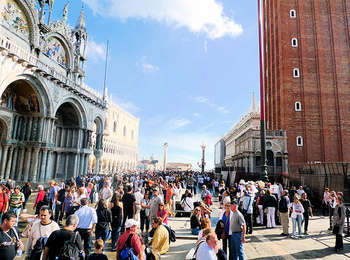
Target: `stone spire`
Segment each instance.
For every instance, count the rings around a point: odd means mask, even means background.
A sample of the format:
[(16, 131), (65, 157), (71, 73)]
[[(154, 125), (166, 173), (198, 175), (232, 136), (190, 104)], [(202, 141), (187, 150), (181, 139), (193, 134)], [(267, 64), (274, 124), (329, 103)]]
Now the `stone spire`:
[(62, 22), (66, 23), (68, 16), (68, 7), (70, 3), (69, 0), (64, 7), (63, 12), (62, 18)]
[(86, 30), (85, 19), (84, 3), (83, 2), (81, 12), (76, 25), (75, 29), (77, 29)]

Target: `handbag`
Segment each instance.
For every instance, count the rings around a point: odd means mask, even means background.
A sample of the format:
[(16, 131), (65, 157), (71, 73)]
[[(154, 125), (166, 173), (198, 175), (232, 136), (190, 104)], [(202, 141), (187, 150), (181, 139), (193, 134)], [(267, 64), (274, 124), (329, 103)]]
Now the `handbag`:
[(335, 224), (333, 227), (332, 233), (336, 235), (337, 234), (339, 233), (340, 228), (338, 224)]

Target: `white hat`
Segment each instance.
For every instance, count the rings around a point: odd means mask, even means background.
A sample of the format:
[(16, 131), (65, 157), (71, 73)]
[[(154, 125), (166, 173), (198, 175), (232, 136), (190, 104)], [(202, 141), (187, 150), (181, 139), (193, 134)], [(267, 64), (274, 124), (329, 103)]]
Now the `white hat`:
[(137, 226), (138, 224), (138, 222), (133, 219), (127, 219), (125, 223), (125, 228), (129, 228), (133, 226)]

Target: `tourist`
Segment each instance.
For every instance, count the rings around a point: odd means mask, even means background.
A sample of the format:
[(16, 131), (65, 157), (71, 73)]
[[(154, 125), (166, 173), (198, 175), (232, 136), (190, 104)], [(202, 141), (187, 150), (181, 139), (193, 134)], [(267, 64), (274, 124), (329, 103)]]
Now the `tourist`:
[(49, 189), (49, 203), (50, 203), (49, 205), (52, 210), (55, 204), (58, 190), (58, 186), (56, 185), (55, 181), (51, 180), (49, 184), (50, 188)]
[(294, 196), (294, 200), (292, 204), (291, 202), (291, 211), (292, 211), (291, 215), (293, 227), (293, 230), (291, 238), (296, 238), (296, 227), (298, 224), (298, 234), (300, 238), (302, 234), (301, 228), (303, 215), (304, 209), (299, 199), (299, 197), (297, 194)]
[(91, 251), (92, 239), (97, 221), (97, 217), (96, 210), (93, 208), (88, 206), (88, 202), (87, 198), (83, 198), (80, 202), (82, 207), (75, 212), (74, 215), (75, 215), (79, 218), (79, 222), (77, 226), (77, 230), (79, 233), (84, 243), (84, 247), (85, 257), (88, 257)]
[(201, 225), (200, 221), (201, 217), (201, 211), (200, 207), (196, 207), (192, 213), (191, 218), (190, 216), (190, 221), (191, 231), (192, 235), (198, 235), (201, 229)]
[(215, 233), (209, 233), (206, 238), (206, 242), (204, 242), (200, 244), (196, 253), (196, 260), (217, 260), (217, 256), (216, 253), (218, 246), (218, 240)]
[(290, 201), (288, 195), (288, 190), (283, 190), (281, 199), (279, 202), (279, 208), (281, 223), (283, 230), (284, 231), (280, 234), (283, 236), (288, 236), (289, 234), (289, 215)]
[(1, 224), (3, 214), (7, 212), (9, 205), (8, 200), (8, 195), (5, 189), (1, 184), (0, 187), (0, 226)]
[(308, 230), (309, 218), (313, 216), (312, 210), (311, 203), (308, 199), (307, 197), (307, 193), (306, 192), (302, 194), (302, 198), (301, 201), (300, 201), (304, 209), (303, 216), (304, 229), (304, 235), (308, 235)]
[(43, 185), (38, 185), (38, 189), (39, 191), (36, 198), (33, 208), (34, 210), (35, 208), (35, 214), (38, 215), (40, 210), (42, 206), (47, 205), (49, 205), (49, 198), (48, 194), (44, 191), (44, 189)]
[(168, 222), (168, 213), (165, 209), (164, 206), (164, 202), (161, 202), (159, 205), (159, 207), (157, 213), (157, 217), (160, 217), (162, 221), (162, 224), (166, 224), (167, 226)]
[[(79, 222), (79, 218), (74, 215), (70, 215), (66, 220), (65, 227), (61, 230), (57, 230), (51, 233), (45, 245), (45, 250), (41, 260), (54, 260), (59, 259), (60, 253), (65, 244), (66, 241), (72, 241), (73, 244), (77, 249), (81, 256), (83, 253), (83, 247), (81, 237), (79, 233), (75, 231)], [(79, 259), (79, 254), (78, 256), (72, 259)]]
[(274, 195), (272, 195), (270, 190), (268, 189), (264, 198), (264, 202), (263, 206), (264, 210), (267, 209), (267, 228), (273, 228), (276, 226), (275, 221), (275, 210), (277, 206), (277, 200)]
[(97, 217), (97, 222), (95, 230), (95, 235), (96, 239), (102, 239), (104, 243), (105, 242), (110, 231), (109, 229), (112, 219), (111, 211), (107, 208), (107, 203), (104, 199), (100, 199), (98, 203), (96, 211)]
[(111, 237), (112, 241), (112, 250), (115, 251), (116, 249), (117, 243), (121, 229), (123, 216), (122, 213), (122, 205), (120, 201), (121, 199), (122, 198), (118, 195), (112, 203), (113, 203), (113, 207), (111, 209), (112, 217), (112, 221), (111, 225), (112, 229)]
[(143, 248), (140, 237), (136, 234), (137, 225), (138, 223), (133, 219), (127, 219), (125, 223), (125, 227), (126, 231), (120, 236), (117, 242), (117, 250), (116, 248), (117, 259), (119, 259), (118, 257), (128, 239), (130, 242), (130, 247), (133, 251), (133, 252), (138, 259), (142, 259), (141, 258), (143, 254)]
[(156, 230), (155, 231), (152, 240), (152, 252), (156, 258), (157, 260), (158, 258), (158, 254), (162, 255), (169, 251), (169, 233), (167, 229), (162, 224), (162, 219), (159, 217), (152, 219), (152, 228)]
[(107, 202), (107, 206), (108, 205), (112, 197), (113, 193), (111, 189), (108, 184), (108, 182), (104, 182), (103, 187), (100, 191), (99, 194), (99, 199), (103, 199)]
[(257, 224), (264, 225), (264, 211), (263, 206), (265, 198), (265, 190), (261, 190), (257, 199), (256, 204), (257, 207), (259, 212), (257, 218)]
[(123, 205), (123, 228), (125, 225), (125, 223), (127, 219), (133, 219), (134, 215), (134, 211), (136, 206), (136, 199), (133, 193), (133, 190), (131, 186), (127, 186), (127, 192), (123, 195), (122, 199)]
[(227, 249), (230, 239), (231, 236), (229, 235), (230, 231), (230, 224), (231, 212), (230, 203), (226, 203), (225, 206), (225, 211), (221, 219), (224, 225), (224, 230), (223, 228), (224, 233), (221, 237), (223, 240), (223, 249), (227, 255)]
[(299, 186), (299, 190), (298, 188), (297, 193), (299, 196), (300, 197), (302, 197), (302, 194), (305, 193), (304, 188), (303, 190), (303, 186)]
[(67, 195), (69, 191), (70, 187), (67, 185), (65, 185), (64, 188), (60, 189), (57, 194), (56, 206), (55, 211), (55, 221), (60, 224), (62, 222), (64, 214), (64, 202)]
[(68, 218), (68, 216), (72, 214), (73, 208), (73, 196), (72, 189), (70, 189), (67, 194), (64, 201), (63, 208), (66, 218)]
[(325, 190), (323, 194), (322, 201), (322, 214), (323, 216), (327, 216), (328, 207), (329, 201), (329, 188), (325, 188)]
[(17, 254), (17, 250), (23, 250), (24, 246), (22, 242), (19, 237), (18, 232), (14, 226), (15, 226), (17, 217), (15, 213), (11, 212), (7, 212), (3, 214), (2, 218), (2, 222), (0, 232), (0, 253), (1, 259), (8, 260), (13, 260)]
[(328, 204), (329, 206), (329, 215), (330, 225), (329, 230), (332, 230), (333, 226), (333, 223), (334, 211), (337, 205), (336, 199), (336, 195), (335, 191), (332, 191), (329, 196)]
[[(28, 237), (26, 248), (26, 256), (31, 258), (29, 259), (40, 259), (41, 253), (42, 252), (37, 252), (33, 250), (37, 243), (38, 241), (38, 244), (42, 243), (45, 244), (45, 238), (48, 238), (51, 234), (53, 232), (60, 229), (57, 223), (56, 222), (51, 220), (52, 212), (52, 210), (48, 207), (50, 206), (42, 206), (42, 207), (39, 212), (39, 221), (34, 221), (29, 232)], [(40, 253), (37, 256), (36, 253)]]
[(135, 207), (134, 218), (137, 222), (139, 220), (139, 216), (141, 208), (141, 202), (144, 196), (143, 196), (141, 192), (141, 188), (139, 186), (136, 190), (135, 194), (134, 192), (135, 202)]
[(198, 240), (200, 240), (202, 238), (203, 234), (203, 230), (210, 228), (211, 228), (211, 222), (209, 218), (202, 218), (200, 222), (200, 225), (201, 229), (199, 233), (198, 234)]
[(246, 225), (246, 234), (252, 234), (253, 230), (253, 204), (254, 200), (253, 196), (251, 192), (246, 190), (245, 192), (244, 190), (244, 195), (242, 199), (242, 213), (245, 219)]
[(192, 212), (194, 207), (192, 198), (192, 194), (188, 191), (190, 190), (186, 190), (186, 191), (183, 198), (181, 202), (182, 207), (183, 205), (183, 209), (185, 212), (184, 217), (190, 217), (191, 213)]
[(72, 188), (73, 196), (73, 203), (72, 208), (70, 214), (73, 214), (82, 206), (81, 201), (83, 199), (87, 198), (85, 193), (85, 189), (82, 187), (81, 187), (77, 189), (75, 193), (75, 188)]
[(345, 208), (343, 204), (343, 198), (341, 197), (337, 197), (336, 202), (337, 200), (337, 206), (335, 207), (334, 214), (334, 222), (333, 233), (335, 233), (336, 237), (336, 241), (335, 248), (336, 252), (343, 250), (343, 234), (345, 222), (346, 212)]
[(156, 188), (154, 188), (153, 191), (153, 198), (151, 199), (150, 206), (150, 218), (153, 219), (153, 218), (157, 217), (157, 210), (158, 212), (159, 205), (162, 201), (161, 197), (159, 195), (159, 190)]
[(15, 213), (17, 217), (16, 223), (16, 227), (18, 224), (18, 219), (21, 211), (22, 205), (24, 202), (25, 201), (24, 194), (20, 192), (20, 187), (18, 186), (16, 186), (14, 190), (15, 191), (11, 193), (9, 202), (10, 210), (11, 211)]
[(150, 205), (149, 192), (146, 192), (143, 199), (141, 201), (140, 220), (140, 224), (141, 222), (140, 228), (143, 235), (144, 231), (144, 229), (147, 235), (150, 225)]
[(244, 218), (244, 216), (238, 210), (238, 208), (237, 201), (233, 200), (232, 202), (231, 200), (231, 211), (232, 213), (230, 219), (230, 228), (229, 235), (231, 235), (231, 237), (229, 247), (229, 251), (230, 259), (245, 259), (243, 243), (245, 243), (246, 224)]
[(24, 195), (23, 212), (26, 212), (27, 211), (26, 206), (28, 200), (32, 192), (31, 187), (31, 186), (30, 182), (26, 182), (24, 186), (22, 187), (21, 191)]
[(95, 253), (91, 254), (87, 259), (88, 260), (108, 260), (108, 257), (104, 254), (103, 253), (104, 245), (104, 241), (101, 239), (97, 239), (94, 244)]

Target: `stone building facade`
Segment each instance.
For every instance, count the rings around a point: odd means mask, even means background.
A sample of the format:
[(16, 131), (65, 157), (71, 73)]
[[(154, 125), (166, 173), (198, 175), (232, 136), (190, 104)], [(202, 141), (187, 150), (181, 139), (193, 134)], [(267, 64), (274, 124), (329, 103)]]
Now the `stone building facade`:
[[(137, 165), (138, 149), (139, 119), (118, 106), (111, 101), (107, 100), (106, 106), (107, 104), (103, 146), (103, 154), (99, 162), (100, 172), (107, 173), (116, 173), (131, 170), (136, 170)], [(96, 158), (94, 155), (90, 155), (89, 160), (89, 171), (93, 172), (96, 171)]]
[[(1, 98), (0, 113), (0, 179), (11, 178), (21, 182), (28, 181), (43, 183), (51, 179), (65, 178), (87, 173), (89, 155), (93, 153), (99, 158), (102, 154), (102, 145), (105, 116), (105, 101), (84, 88), (84, 66), (86, 55), (87, 37), (83, 8), (76, 25), (73, 29), (66, 23), (68, 14), (68, 3), (64, 8), (61, 21), (50, 22), (53, 1), (44, 1), (18, 0), (1, 0), (0, 5), (0, 94)], [(47, 19), (43, 13), (48, 2), (50, 11)], [(92, 132), (96, 129), (96, 140), (92, 140)]]
[[(222, 139), (225, 145), (225, 166), (233, 171), (239, 171), (247, 173), (261, 173), (261, 154), (260, 131), (260, 113), (259, 109), (255, 109), (254, 100), (253, 101), (252, 110), (242, 117)], [(288, 173), (288, 159), (287, 140), (286, 133), (282, 131), (267, 131), (266, 136), (267, 162), (269, 174), (280, 175), (283, 173)]]
[[(286, 131), (288, 138), (289, 170), (290, 177), (297, 179), (299, 173), (312, 168), (313, 164), (324, 164), (325, 168), (331, 167), (335, 163), (346, 163), (346, 168), (349, 169), (350, 159), (350, 55), (350, 1), (336, 0), (320, 0), (316, 1), (308, 0), (299, 1), (281, 0), (274, 0), (270, 1), (262, 1), (263, 5), (264, 62), (264, 77), (267, 129)], [(336, 170), (331, 172), (343, 174), (343, 170)]]

